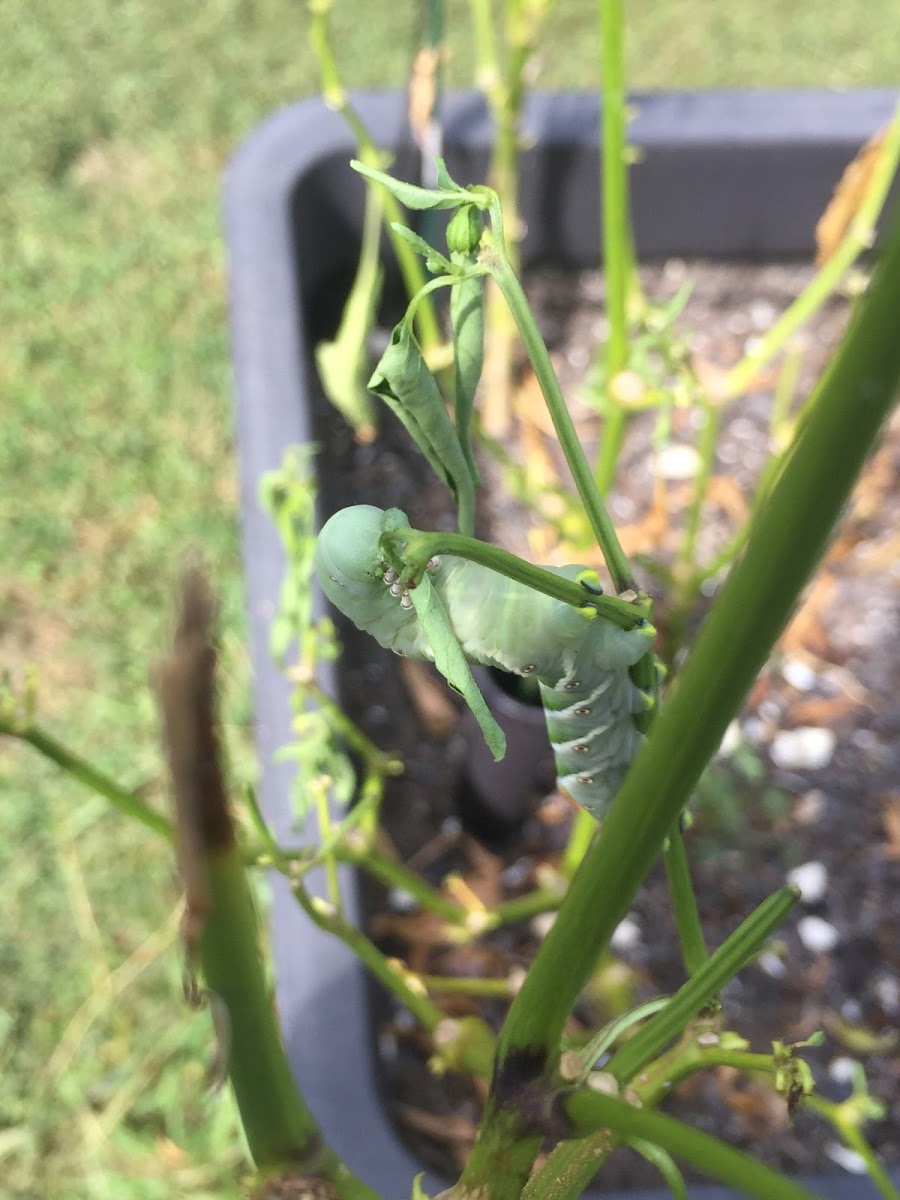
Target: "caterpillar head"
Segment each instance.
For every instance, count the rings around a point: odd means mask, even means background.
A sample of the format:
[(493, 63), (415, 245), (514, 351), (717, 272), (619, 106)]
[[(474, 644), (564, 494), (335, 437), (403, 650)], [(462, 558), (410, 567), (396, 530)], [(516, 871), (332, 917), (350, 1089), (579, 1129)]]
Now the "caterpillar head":
[(314, 566), (321, 586), (328, 599), (349, 616), (354, 617), (353, 608), (370, 600), (374, 587), (382, 588), (386, 565), (378, 543), (383, 529), (384, 509), (368, 505), (359, 505), (340, 510), (329, 519), (318, 535)]

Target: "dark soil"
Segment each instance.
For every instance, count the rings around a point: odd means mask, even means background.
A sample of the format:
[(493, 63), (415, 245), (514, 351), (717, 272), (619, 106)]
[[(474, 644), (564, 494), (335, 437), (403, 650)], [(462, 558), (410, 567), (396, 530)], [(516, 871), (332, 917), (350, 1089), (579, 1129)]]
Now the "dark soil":
[[(714, 948), (797, 866), (813, 894), (798, 906), (768, 952), (729, 986), (724, 997), (728, 1023), (759, 1051), (824, 1030), (825, 1045), (807, 1051), (821, 1095), (839, 1099), (849, 1094), (847, 1059), (863, 1063), (870, 1091), (887, 1105), (887, 1115), (867, 1131), (885, 1161), (900, 1162), (900, 709), (894, 695), (900, 668), (898, 617), (900, 499), (895, 484), (900, 457), (900, 426), (888, 432), (800, 615), (740, 716), (741, 748), (716, 761), (693, 807), (696, 818), (687, 840), (707, 943)], [(480, 840), (467, 831), (480, 823), (465, 771), (474, 754), (469, 723), (426, 715), (411, 695), (405, 665), (343, 622), (342, 701), (377, 743), (403, 753), (407, 773), (391, 787), (384, 814), (386, 834), (404, 860), (420, 865), (435, 883), (456, 870), (482, 898), (507, 898), (528, 892), (564, 846), (570, 810), (554, 796), (504, 838), (482, 813)], [(375, 999), (378, 1062), (394, 1118), (423, 1161), (453, 1178), (470, 1147), (482, 1098), (478, 1087), (459, 1077), (434, 1078), (425, 1066), (431, 1047), (382, 995)], [(748, 338), (760, 336), (808, 277), (805, 267), (670, 263), (648, 275), (647, 287), (656, 295), (672, 294), (687, 272), (696, 286), (680, 327), (691, 331), (689, 349), (713, 368), (736, 362)], [(665, 1110), (793, 1172), (827, 1170), (838, 1140), (827, 1125), (801, 1112), (793, 1123), (772, 1090), (723, 1073), (695, 1078), (667, 1102)], [(324, 407), (320, 415), (321, 474), (325, 512), (353, 502), (403, 507), (415, 528), (452, 528), (446, 493), (388, 413), (376, 446), (356, 446), (342, 421)], [(657, 868), (640, 891), (615, 944), (615, 963), (599, 971), (573, 1019), (589, 1026), (607, 1021), (624, 997), (625, 1007), (677, 988), (684, 981), (665, 878)], [(371, 928), (385, 948), (428, 974), (502, 976), (526, 965), (546, 926), (546, 918), (503, 930), (478, 947), (456, 947), (433, 936), (434, 926), (399, 898), (371, 888)], [(602, 288), (597, 277), (543, 274), (530, 290), (568, 395), (575, 391), (602, 333)], [(737, 403), (724, 422), (715, 470), (726, 496), (747, 495), (763, 459), (774, 376), (763, 376), (758, 391)], [(616, 522), (640, 532), (650, 509), (646, 465), (653, 419), (641, 417), (629, 437), (612, 509)], [(844, 326), (845, 307), (834, 302), (807, 331), (798, 393), (805, 396)], [(531, 558), (523, 512), (490, 490), (481, 510), (494, 539)], [(658, 1186), (656, 1172), (631, 1152), (617, 1152), (598, 1177), (606, 1187)], [(814, 769), (776, 738), (799, 728), (833, 732), (834, 746)], [(726, 506), (708, 511), (700, 557), (714, 551), (727, 537)], [(449, 1015), (477, 1012), (499, 1025), (503, 1003), (447, 999)], [(687, 412), (675, 413), (672, 441), (694, 441)], [(665, 560), (672, 529), (660, 533), (654, 550)], [(823, 734), (811, 733), (801, 749), (815, 749)], [(488, 470), (489, 489), (497, 489), (497, 470)]]

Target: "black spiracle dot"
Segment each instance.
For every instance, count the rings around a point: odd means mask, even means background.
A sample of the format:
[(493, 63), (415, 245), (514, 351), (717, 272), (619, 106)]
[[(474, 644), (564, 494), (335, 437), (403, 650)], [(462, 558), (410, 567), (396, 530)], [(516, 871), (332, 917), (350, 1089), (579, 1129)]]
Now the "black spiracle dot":
[(591, 776), (582, 775), (577, 777), (577, 782), (582, 785), (589, 786), (594, 783), (594, 778)]
[(565, 690), (573, 691), (579, 689), (581, 685), (580, 681), (575, 680), (565, 684)]
[(534, 664), (529, 664), (524, 666), (522, 670), (523, 675), (532, 674), (535, 670)]
[(588, 753), (590, 748), (587, 744), (582, 743), (574, 746), (574, 751), (578, 753)]
[(586, 715), (590, 715), (591, 711), (590, 707), (579, 707), (574, 710), (575, 714), (581, 716)]

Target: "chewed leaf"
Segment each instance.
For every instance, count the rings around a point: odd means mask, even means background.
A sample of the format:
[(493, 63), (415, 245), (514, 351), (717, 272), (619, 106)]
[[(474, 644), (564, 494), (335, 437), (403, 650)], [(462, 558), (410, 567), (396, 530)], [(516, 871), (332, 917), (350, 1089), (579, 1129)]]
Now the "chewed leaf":
[(352, 168), (370, 180), (382, 185), (398, 200), (408, 208), (416, 210), (443, 209), (457, 208), (460, 204), (470, 202), (472, 198), (466, 190), (456, 189), (451, 191), (428, 189), (399, 180), (388, 174), (367, 166), (356, 160), (352, 160), (350, 164)]
[(497, 762), (506, 754), (506, 738), (490, 712), (473, 676), (464, 652), (454, 631), (444, 604), (426, 576), (410, 594), (419, 621), (433, 652), (436, 667), (448, 682), (463, 698), (475, 717), (484, 735), (486, 742)]
[(453, 263), (433, 247), (423, 238), (407, 227), (398, 222), (394, 222), (391, 227), (395, 232), (412, 246), (425, 260), (427, 269), (433, 274), (444, 273), (453, 273)]
[(368, 384), (370, 390), (382, 398), (397, 415), (426, 456), (434, 470), (453, 492), (462, 517), (463, 513), (470, 514), (474, 507), (474, 481), (457, 433), (449, 416), (440, 391), (406, 323), (402, 321), (393, 331), (392, 338)]

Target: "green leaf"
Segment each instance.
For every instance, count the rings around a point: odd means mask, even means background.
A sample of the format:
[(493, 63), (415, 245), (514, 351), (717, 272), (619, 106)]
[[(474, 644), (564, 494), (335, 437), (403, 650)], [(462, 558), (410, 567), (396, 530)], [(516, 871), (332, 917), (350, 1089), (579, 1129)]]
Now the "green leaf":
[(399, 418), (423, 452), (434, 470), (453, 492), (459, 509), (459, 525), (463, 532), (471, 533), (474, 509), (474, 481), (457, 433), (449, 416), (441, 393), (407, 324), (404, 320), (394, 328), (390, 344), (378, 364), (368, 384), (370, 390), (383, 399)]
[(369, 360), (366, 340), (374, 323), (383, 283), (383, 272), (380, 262), (380, 243), (382, 211), (381, 197), (372, 188), (367, 195), (361, 252), (354, 281), (343, 311), (336, 337), (333, 341), (319, 343), (315, 351), (316, 364), (324, 392), (329, 400), (348, 419), (360, 441), (372, 441), (375, 435), (375, 412), (365, 383)]
[(451, 289), (450, 312), (453, 334), (455, 380), (455, 402), (456, 432), (472, 478), (477, 486), (481, 483), (471, 448), (469, 434), (475, 394), (482, 373), (484, 352), (484, 296), (482, 278), (474, 277), (460, 281)]
[(411, 1194), (411, 1200), (430, 1200), (430, 1198), (423, 1188), (422, 1183), (425, 1176), (425, 1172), (421, 1172), (413, 1178)]
[(415, 250), (425, 258), (427, 268), (433, 275), (444, 273), (451, 274), (455, 273), (455, 269), (451, 261), (433, 247), (423, 238), (407, 227), (398, 222), (394, 222), (391, 226), (395, 233), (413, 246)]
[(386, 173), (367, 166), (357, 160), (352, 160), (350, 164), (352, 168), (368, 179), (384, 186), (394, 197), (408, 208), (416, 210), (445, 209), (455, 208), (464, 203), (472, 203), (472, 197), (467, 191), (455, 188), (451, 191), (423, 188), (397, 179)]
[(452, 626), (445, 606), (426, 574), (417, 586), (409, 592), (419, 620), (433, 650), (435, 665), (453, 689), (461, 695), (478, 722), (496, 762), (504, 757), (506, 750), (505, 736), (490, 712), (473, 676), (468, 662)]
[(445, 191), (454, 190), (463, 190), (452, 178), (449, 174), (444, 159), (437, 155), (435, 159), (436, 169), (436, 177), (439, 188)]

